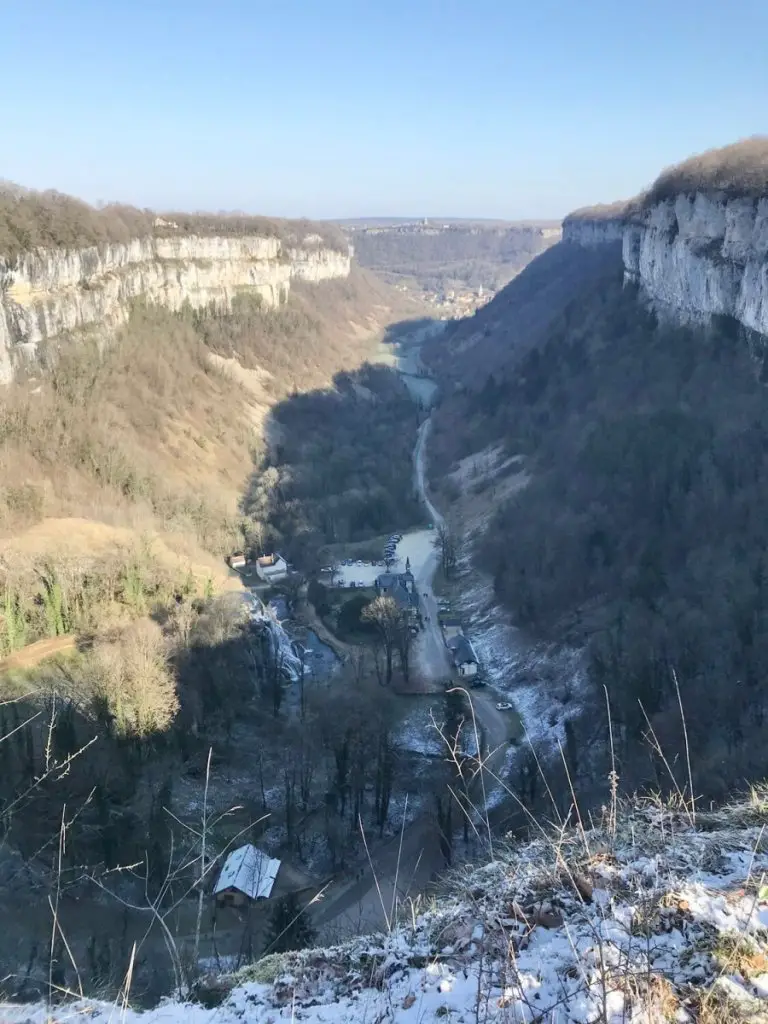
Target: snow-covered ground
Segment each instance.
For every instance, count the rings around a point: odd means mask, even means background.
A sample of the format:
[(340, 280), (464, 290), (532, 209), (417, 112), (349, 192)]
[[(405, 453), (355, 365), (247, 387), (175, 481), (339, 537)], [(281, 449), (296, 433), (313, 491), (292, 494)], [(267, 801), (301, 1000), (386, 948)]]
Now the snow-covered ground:
[[(468, 554), (464, 550), (460, 563), (460, 596), (455, 604), (467, 623), (467, 632), (485, 669), (490, 683), (513, 703), (523, 723), (527, 737), (533, 745), (555, 745), (564, 739), (565, 721), (581, 713), (580, 697), (586, 685), (582, 654), (577, 649), (550, 649), (525, 642), (519, 631), (510, 621), (508, 614), (497, 603), (491, 580), (471, 566)], [(541, 680), (542, 670), (552, 682), (543, 685)]]
[(691, 813), (638, 802), (607, 816), (603, 825), (586, 832), (574, 829), (542, 834), (537, 840), (497, 851), (491, 863), (456, 875), (450, 891), (425, 910), (410, 908), (389, 934), (357, 937), (339, 946), (269, 956), (233, 976), (211, 980), (209, 1006), (172, 1000), (144, 1013), (87, 999), (56, 1007), (0, 1005), (2, 1024), (32, 1024), (83, 1019), (98, 1024), (116, 1020), (130, 1024), (262, 1024), (290, 1021), (318, 1024), (372, 1021), (413, 1024), (444, 1020), (476, 1024), (555, 1024), (656, 1024), (663, 1021), (765, 1024), (768, 981), (768, 849), (764, 840), (767, 792), (761, 790), (749, 801), (723, 811)]

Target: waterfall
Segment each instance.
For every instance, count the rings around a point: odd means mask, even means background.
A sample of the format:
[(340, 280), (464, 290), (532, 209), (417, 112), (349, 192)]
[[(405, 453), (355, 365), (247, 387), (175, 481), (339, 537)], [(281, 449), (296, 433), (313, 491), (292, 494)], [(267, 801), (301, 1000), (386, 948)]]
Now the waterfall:
[[(256, 594), (249, 592), (246, 599), (249, 607), (249, 615), (252, 622), (261, 624), (269, 636), (271, 656), (276, 664), (280, 665), (282, 672), (290, 682), (296, 682), (300, 679), (302, 670), (301, 659), (296, 653), (293, 643), (281, 624), (277, 619), (273, 610), (266, 606)], [(310, 668), (305, 665), (305, 676)]]

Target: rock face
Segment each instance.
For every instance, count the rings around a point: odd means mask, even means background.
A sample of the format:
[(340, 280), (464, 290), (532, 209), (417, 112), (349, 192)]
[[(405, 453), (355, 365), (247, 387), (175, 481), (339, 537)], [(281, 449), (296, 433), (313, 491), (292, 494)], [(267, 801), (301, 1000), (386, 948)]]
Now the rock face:
[(594, 218), (577, 216), (572, 216), (564, 220), (562, 240), (589, 248), (604, 244), (622, 242), (624, 227), (624, 220), (619, 217), (598, 217)]
[(768, 336), (768, 197), (729, 197), (722, 193), (683, 194), (648, 205), (637, 203), (634, 208), (615, 219), (583, 215), (567, 218), (564, 223), (564, 240), (590, 247), (621, 238), (626, 279), (638, 282), (653, 303), (683, 321), (704, 320), (714, 315), (730, 316), (752, 331)]
[(69, 331), (95, 326), (110, 331), (126, 321), (132, 301), (139, 299), (178, 311), (185, 302), (196, 308), (206, 307), (229, 308), (234, 297), (243, 291), (260, 295), (266, 306), (275, 307), (287, 299), (292, 278), (313, 282), (350, 275), (350, 255), (325, 247), (314, 237), (305, 240), (305, 248), (286, 249), (278, 238), (255, 236), (208, 237), (190, 236), (137, 238), (126, 244), (112, 244), (75, 250), (40, 249), (26, 253), (11, 264), (0, 261), (0, 381), (9, 381), (21, 354), (33, 358), (40, 344)]
[(698, 193), (694, 195), (682, 195), (656, 204), (630, 220), (624, 228), (623, 257), (627, 278), (639, 281), (651, 299), (676, 309), (683, 319), (701, 319), (716, 314), (731, 316), (749, 329), (768, 335), (768, 199), (728, 198)]

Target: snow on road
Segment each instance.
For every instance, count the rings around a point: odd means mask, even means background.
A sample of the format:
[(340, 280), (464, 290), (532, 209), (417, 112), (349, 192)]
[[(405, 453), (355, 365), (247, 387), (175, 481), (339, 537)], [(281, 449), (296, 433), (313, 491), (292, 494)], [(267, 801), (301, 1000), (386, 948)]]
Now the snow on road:
[(576, 649), (562, 648), (556, 650), (528, 644), (503, 610), (496, 604), (492, 581), (470, 566), (469, 559), (464, 557), (460, 566), (466, 580), (457, 606), (468, 621), (473, 643), (492, 685), (513, 703), (523, 723), (527, 737), (533, 745), (556, 746), (558, 741), (564, 742), (565, 721), (581, 714), (580, 696), (586, 685), (582, 653)]

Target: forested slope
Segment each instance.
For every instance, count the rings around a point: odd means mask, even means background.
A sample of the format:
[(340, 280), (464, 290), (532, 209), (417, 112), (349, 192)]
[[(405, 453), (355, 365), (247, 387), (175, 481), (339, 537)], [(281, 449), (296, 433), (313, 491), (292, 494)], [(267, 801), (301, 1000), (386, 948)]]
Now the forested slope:
[[(545, 272), (557, 255), (554, 250), (539, 259), (496, 300), (500, 315), (483, 330), (469, 334), (477, 373), (471, 388), (448, 378), (452, 390), (437, 412), (437, 453), (443, 473), (455, 458), (501, 440), (508, 455), (522, 454), (532, 481), (499, 508), (479, 547), (480, 563), (493, 574), (497, 595), (534, 636), (585, 644), (596, 703), (607, 686), (619, 742), (622, 778), (628, 786), (656, 783), (658, 765), (643, 741), (651, 725), (669, 760), (685, 757), (679, 702), (686, 716), (696, 791), (718, 798), (745, 778), (762, 778), (768, 767), (761, 736), (768, 702), (768, 580), (765, 554), (768, 535), (763, 509), (768, 498), (768, 416), (759, 344), (726, 318), (684, 328), (656, 318), (634, 286), (622, 284), (620, 264), (611, 261), (563, 308), (541, 302), (539, 318), (526, 322), (530, 309), (520, 287), (526, 276)], [(594, 253), (569, 245), (572, 260), (594, 258)], [(549, 287), (563, 290), (563, 280), (549, 279)]]

